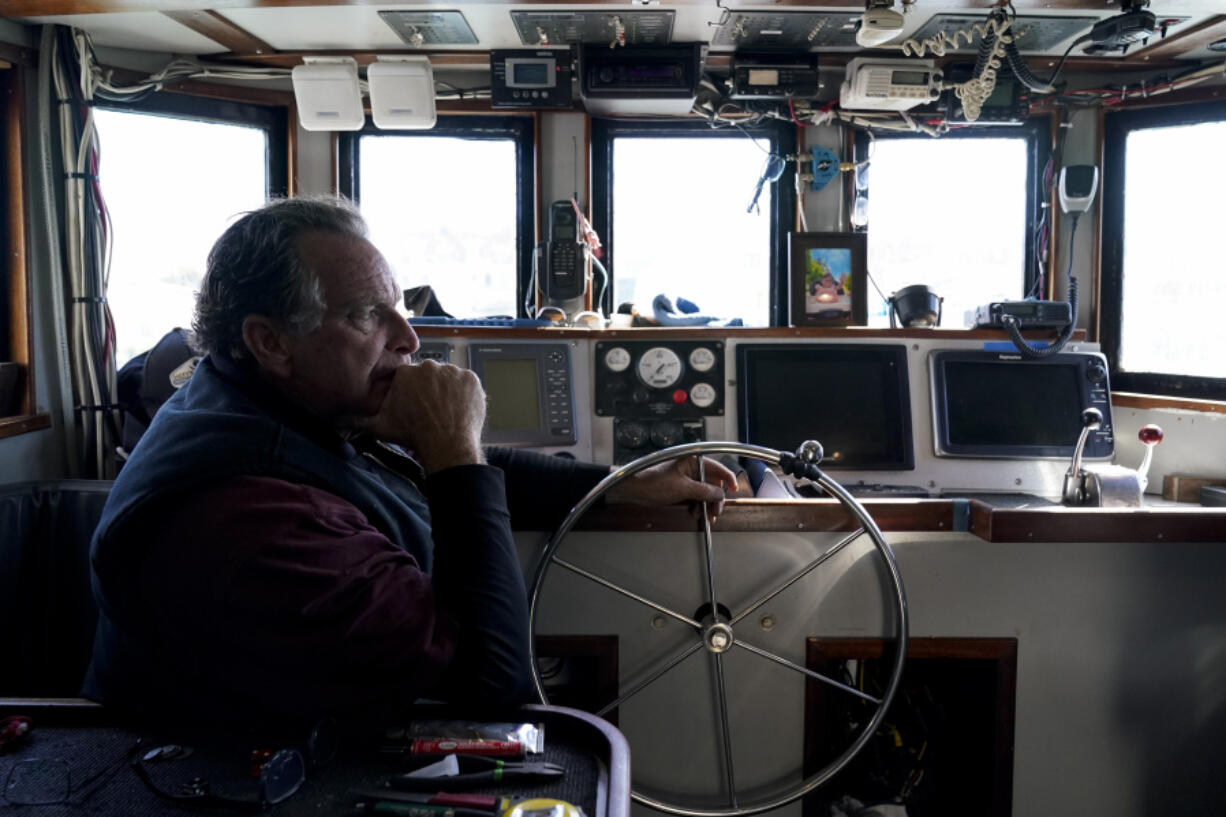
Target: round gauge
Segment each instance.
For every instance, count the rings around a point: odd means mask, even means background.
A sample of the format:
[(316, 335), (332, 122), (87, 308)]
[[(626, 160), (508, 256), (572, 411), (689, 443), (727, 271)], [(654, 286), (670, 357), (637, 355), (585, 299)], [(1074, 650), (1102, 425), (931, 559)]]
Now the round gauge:
[(652, 347), (642, 354), (637, 366), (637, 374), (644, 384), (656, 388), (665, 388), (671, 386), (680, 379), (683, 369), (683, 365), (679, 356), (671, 349), (664, 347)]
[(684, 439), (684, 431), (681, 425), (675, 421), (661, 420), (653, 423), (650, 432), (650, 439), (653, 445), (659, 448), (667, 448), (681, 443)]
[(705, 372), (710, 370), (715, 365), (716, 359), (714, 352), (710, 349), (706, 347), (696, 347), (690, 353), (688, 357), (690, 366), (695, 370), (701, 372)]
[(604, 356), (604, 364), (611, 372), (621, 372), (626, 370), (630, 366), (631, 360), (631, 356), (627, 349), (619, 346), (609, 349)]
[(716, 401), (716, 389), (711, 385), (705, 382), (701, 382), (694, 385), (690, 390), (689, 395), (691, 403), (696, 407), (701, 408), (705, 408), (710, 406)]
[(644, 446), (649, 438), (649, 431), (646, 425), (637, 421), (626, 421), (618, 424), (615, 433), (616, 442), (622, 447), (628, 449), (636, 449)]

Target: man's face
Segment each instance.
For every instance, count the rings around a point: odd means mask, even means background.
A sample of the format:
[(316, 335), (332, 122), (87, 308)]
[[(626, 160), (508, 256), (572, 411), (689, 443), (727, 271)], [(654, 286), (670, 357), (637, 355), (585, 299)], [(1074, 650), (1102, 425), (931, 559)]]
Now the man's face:
[(327, 307), (322, 324), (310, 334), (290, 340), (292, 361), (287, 389), (316, 414), (343, 426), (348, 417), (376, 414), (388, 392), (394, 373), (419, 346), (418, 338), (403, 316), (398, 313), (399, 291), (386, 260), (368, 240), (327, 232), (313, 232), (300, 237), (297, 250), (319, 275)]

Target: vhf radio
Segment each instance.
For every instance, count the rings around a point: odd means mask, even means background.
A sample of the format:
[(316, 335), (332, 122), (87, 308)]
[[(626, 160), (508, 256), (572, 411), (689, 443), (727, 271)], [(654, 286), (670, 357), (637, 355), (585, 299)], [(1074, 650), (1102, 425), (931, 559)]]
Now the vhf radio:
[(584, 261), (578, 239), (576, 217), (572, 203), (566, 199), (551, 203), (549, 211), (548, 240), (543, 246), (543, 263), (538, 264), (538, 270), (542, 271), (543, 289), (547, 299), (554, 302), (578, 297), (583, 294), (585, 286)]

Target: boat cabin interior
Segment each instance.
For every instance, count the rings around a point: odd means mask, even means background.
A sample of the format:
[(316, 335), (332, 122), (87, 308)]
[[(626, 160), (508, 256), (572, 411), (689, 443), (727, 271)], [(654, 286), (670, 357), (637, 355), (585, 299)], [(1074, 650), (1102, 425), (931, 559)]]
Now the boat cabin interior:
[[(162, 403), (192, 377), (192, 312), (211, 245), (234, 219), (274, 198), (338, 194), (355, 202), (392, 269), (419, 346), (412, 356), (473, 370), (488, 398), (484, 442), (609, 466), (611, 475), (555, 529), (514, 531), (528, 591), (534, 679), (540, 701), (587, 710), (617, 726), (631, 749), (632, 812), (689, 815), (1085, 815), (1222, 814), (1220, 741), (1226, 718), (1226, 374), (1222, 353), (1221, 205), (1226, 176), (1226, 8), (1209, 0), (630, 0), (466, 0), (399, 4), (356, 0), (0, 0), (0, 103), (3, 107), (0, 226), (0, 713), (75, 706), (95, 632), (89, 542), (113, 481)], [(605, 505), (602, 495), (649, 466), (701, 454), (729, 465), (741, 486), (706, 527), (682, 508)], [(18, 772), (19, 754), (0, 755), (0, 781)]]

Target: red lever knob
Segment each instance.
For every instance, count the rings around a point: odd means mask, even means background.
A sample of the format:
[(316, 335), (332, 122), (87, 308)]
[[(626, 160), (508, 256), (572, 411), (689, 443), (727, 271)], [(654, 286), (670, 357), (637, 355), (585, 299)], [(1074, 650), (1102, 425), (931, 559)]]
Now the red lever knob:
[(1138, 437), (1141, 442), (1147, 445), (1159, 444), (1163, 439), (1164, 434), (1161, 428), (1154, 424), (1147, 424), (1140, 429), (1138, 433)]

